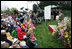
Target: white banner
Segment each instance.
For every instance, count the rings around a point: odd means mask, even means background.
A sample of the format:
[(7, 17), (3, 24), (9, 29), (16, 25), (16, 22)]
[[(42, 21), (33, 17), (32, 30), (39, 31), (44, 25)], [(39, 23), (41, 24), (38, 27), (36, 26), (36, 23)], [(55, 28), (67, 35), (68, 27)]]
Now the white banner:
[(44, 19), (51, 19), (51, 6), (46, 6), (44, 9)]

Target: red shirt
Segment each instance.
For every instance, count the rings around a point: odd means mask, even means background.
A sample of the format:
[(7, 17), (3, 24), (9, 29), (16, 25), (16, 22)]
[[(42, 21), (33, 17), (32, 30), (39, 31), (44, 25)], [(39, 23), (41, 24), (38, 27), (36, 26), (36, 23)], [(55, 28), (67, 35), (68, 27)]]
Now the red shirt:
[(24, 35), (26, 35), (26, 33), (24, 32), (17, 32), (17, 36), (19, 40), (22, 40)]
[(14, 15), (12, 15), (11, 16), (14, 20)]
[(17, 28), (17, 32), (18, 30), (17, 35), (17, 36), (19, 40), (22, 40), (24, 35), (26, 35), (26, 33), (21, 31), (21, 28)]

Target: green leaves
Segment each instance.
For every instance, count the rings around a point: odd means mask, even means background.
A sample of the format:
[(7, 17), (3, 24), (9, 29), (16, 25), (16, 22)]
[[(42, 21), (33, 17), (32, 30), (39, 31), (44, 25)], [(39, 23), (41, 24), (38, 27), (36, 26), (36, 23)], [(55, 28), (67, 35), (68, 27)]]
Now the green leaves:
[(57, 5), (61, 6), (61, 9), (66, 10), (71, 10), (71, 1), (40, 1), (39, 7), (43, 9), (44, 9), (45, 6), (52, 5)]

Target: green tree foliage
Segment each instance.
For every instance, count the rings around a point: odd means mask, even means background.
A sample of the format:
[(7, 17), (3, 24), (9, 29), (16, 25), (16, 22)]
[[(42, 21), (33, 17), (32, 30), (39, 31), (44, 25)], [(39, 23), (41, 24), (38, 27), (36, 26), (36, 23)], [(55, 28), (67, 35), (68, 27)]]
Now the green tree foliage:
[(44, 9), (45, 6), (52, 5), (58, 5), (62, 8), (60, 9), (67, 10), (71, 10), (71, 1), (40, 1), (39, 7), (42, 9)]
[(14, 10), (17, 10), (17, 8), (11, 8), (11, 13), (14, 13)]
[(5, 9), (6, 14), (12, 13), (11, 12), (9, 8), (8, 7), (6, 11)]
[(14, 8), (10, 8), (12, 9), (7, 8), (7, 10), (1, 11), (1, 13), (5, 12), (7, 14), (11, 14), (15, 12), (13, 11), (18, 9)]

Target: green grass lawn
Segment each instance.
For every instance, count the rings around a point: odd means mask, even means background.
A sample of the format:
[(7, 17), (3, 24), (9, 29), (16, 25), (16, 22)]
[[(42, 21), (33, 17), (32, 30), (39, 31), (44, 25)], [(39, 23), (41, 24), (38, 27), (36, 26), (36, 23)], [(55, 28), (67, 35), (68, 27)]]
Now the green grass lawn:
[[(37, 48), (66, 48), (66, 47), (62, 45), (60, 41), (55, 39), (53, 35), (52, 37), (52, 32), (48, 29), (48, 25), (56, 25), (56, 21), (54, 20), (49, 20), (51, 21), (47, 21), (46, 23), (43, 21), (42, 20), (42, 24), (34, 24), (36, 28), (36, 29), (33, 30), (34, 34), (34, 35), (37, 39), (36, 43), (40, 46)], [(68, 15), (70, 18), (70, 13)], [(65, 14), (65, 13), (64, 12), (64, 14)], [(66, 15), (67, 15), (67, 14), (66, 13)]]
[(36, 43), (39, 45), (39, 48), (66, 48), (62, 45), (61, 45), (60, 41), (58, 41), (52, 36), (52, 32), (48, 29), (48, 25), (55, 25), (57, 23), (53, 20), (50, 20), (52, 21), (48, 21), (46, 24), (43, 20), (42, 24), (35, 24), (36, 29), (33, 31), (35, 36), (37, 39)]

